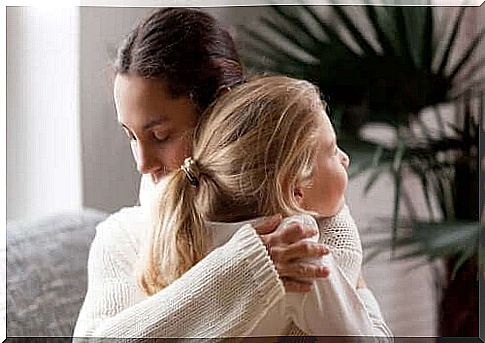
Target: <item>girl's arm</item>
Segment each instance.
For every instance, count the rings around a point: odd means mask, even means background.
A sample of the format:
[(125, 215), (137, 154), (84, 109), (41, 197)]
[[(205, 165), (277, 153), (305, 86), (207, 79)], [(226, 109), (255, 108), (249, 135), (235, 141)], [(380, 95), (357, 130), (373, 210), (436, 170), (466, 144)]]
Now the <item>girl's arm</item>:
[[(357, 292), (359, 296), (367, 310), (370, 318), (373, 324), (373, 330), (374, 336), (385, 337), (392, 337), (393, 335), (390, 329), (383, 318), (381, 312), (380, 307), (371, 290), (366, 287), (361, 288), (357, 288)], [(388, 339), (387, 342), (391, 342)]]
[[(242, 336), (250, 332), (271, 306), (284, 296), (284, 288), (261, 240), (253, 228), (249, 225), (241, 227), (227, 243), (213, 251), (176, 281), (158, 293), (150, 297), (145, 296), (138, 287), (133, 273), (135, 266), (137, 250), (118, 219), (120, 212), (99, 225), (90, 251), (88, 267), (88, 289), (74, 333), (74, 337), (215, 337)], [(136, 214), (129, 212), (137, 208), (124, 210), (127, 216)]]
[(326, 280), (316, 280), (312, 291), (306, 294), (288, 293), (285, 298), (287, 312), (299, 328), (310, 335), (346, 336), (383, 336), (390, 337), (392, 334), (383, 319), (378, 305), (371, 291), (365, 288), (356, 291), (357, 280), (360, 274), (362, 255), (360, 240), (357, 229), (348, 209), (344, 207), (341, 212), (331, 219), (320, 222), (320, 236), (319, 241), (329, 246), (331, 251), (330, 255), (322, 256), (318, 262), (330, 268), (330, 275)]
[(318, 336), (383, 336), (388, 337), (393, 336), (382, 317), (378, 304), (369, 289), (362, 289), (356, 290), (354, 286), (350, 284), (333, 257), (329, 255), (322, 259), (322, 263), (330, 267), (330, 276), (324, 281), (316, 280), (314, 288), (307, 294), (288, 293), (285, 298), (287, 312), (296, 325), (307, 334)]

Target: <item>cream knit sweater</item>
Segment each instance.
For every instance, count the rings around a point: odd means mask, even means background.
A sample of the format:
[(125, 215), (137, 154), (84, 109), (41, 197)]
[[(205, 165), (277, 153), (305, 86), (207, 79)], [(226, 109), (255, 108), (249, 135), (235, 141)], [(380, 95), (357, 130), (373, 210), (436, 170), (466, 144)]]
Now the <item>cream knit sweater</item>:
[[(123, 337), (127, 338), (156, 337), (224, 337), (278, 335), (364, 335), (391, 336), (390, 331), (384, 323), (377, 304), (369, 290), (355, 291), (333, 259), (328, 260), (332, 281), (319, 281), (310, 294), (285, 293), (283, 286), (260, 238), (249, 224), (243, 225), (223, 244), (217, 247), (205, 258), (167, 288), (150, 297), (145, 296), (137, 286), (134, 270), (141, 243), (142, 231), (146, 224), (141, 207), (125, 208), (111, 216), (97, 227), (97, 232), (90, 251), (88, 266), (88, 289), (74, 333), (74, 337)], [(220, 231), (223, 242), (235, 225), (229, 225), (229, 231)], [(282, 304), (287, 307), (287, 317), (282, 317), (285, 311), (281, 311)], [(312, 309), (305, 317), (305, 307)], [(297, 328), (295, 321), (302, 326)], [(329, 304), (333, 306), (325, 308)]]
[(265, 247), (250, 222), (238, 223), (211, 223), (212, 251), (201, 261), (168, 287), (150, 297), (145, 296), (138, 287), (134, 272), (143, 239), (143, 234), (150, 223), (148, 212), (140, 206), (122, 209), (97, 226), (96, 236), (91, 247), (88, 264), (88, 289), (74, 332), (74, 337), (106, 337), (129, 338), (164, 337), (227, 337), (295, 335), (332, 335), (392, 336), (383, 319), (376, 301), (369, 289), (355, 290), (355, 283), (360, 271), (361, 253), (358, 233), (347, 208), (332, 219), (319, 222), (320, 241), (328, 245), (333, 253), (323, 257), (321, 262), (331, 269), (329, 278), (317, 281), (312, 291), (306, 294), (286, 293)]

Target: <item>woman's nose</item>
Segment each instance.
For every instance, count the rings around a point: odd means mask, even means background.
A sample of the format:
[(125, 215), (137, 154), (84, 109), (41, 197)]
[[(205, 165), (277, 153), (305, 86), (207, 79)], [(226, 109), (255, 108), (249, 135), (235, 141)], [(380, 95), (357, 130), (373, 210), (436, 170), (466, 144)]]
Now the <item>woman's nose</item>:
[(142, 174), (153, 174), (160, 170), (161, 166), (157, 157), (149, 148), (140, 144), (136, 144), (136, 146), (132, 147), (135, 159), (137, 166), (137, 170)]

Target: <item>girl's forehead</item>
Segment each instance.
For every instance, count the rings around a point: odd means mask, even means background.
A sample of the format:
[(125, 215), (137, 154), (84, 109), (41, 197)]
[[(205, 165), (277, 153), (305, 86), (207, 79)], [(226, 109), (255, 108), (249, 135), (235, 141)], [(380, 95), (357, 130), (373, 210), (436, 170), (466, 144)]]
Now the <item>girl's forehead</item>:
[(322, 140), (322, 144), (331, 145), (336, 138), (335, 131), (331, 122), (330, 119), (325, 111), (322, 111), (321, 121), (319, 126), (320, 138)]

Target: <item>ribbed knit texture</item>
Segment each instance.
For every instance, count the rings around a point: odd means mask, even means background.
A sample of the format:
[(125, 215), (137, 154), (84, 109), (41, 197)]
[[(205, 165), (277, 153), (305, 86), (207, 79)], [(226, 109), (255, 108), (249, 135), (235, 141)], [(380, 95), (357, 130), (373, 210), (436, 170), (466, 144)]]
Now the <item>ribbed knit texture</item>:
[(319, 241), (329, 247), (335, 260), (342, 271), (352, 285), (356, 285), (360, 274), (362, 261), (362, 246), (358, 230), (347, 206), (344, 206), (342, 210), (335, 216), (318, 220), (320, 235)]
[(88, 292), (79, 316), (74, 336), (79, 337), (123, 337), (127, 338), (158, 337), (205, 337), (221, 337), (244, 336), (248, 334), (259, 320), (274, 303), (284, 295), (284, 288), (268, 255), (259, 237), (251, 226), (247, 225), (238, 230), (227, 244), (214, 250), (205, 258), (167, 288), (150, 297), (146, 297), (137, 286), (134, 271), (136, 260), (136, 250), (122, 223), (129, 216), (137, 216), (136, 209), (127, 209), (112, 216), (97, 227), (97, 234), (91, 248), (88, 266)]
[[(256, 335), (295, 335), (302, 336), (308, 334), (296, 326), (285, 310), (287, 296), (300, 303), (299, 296), (306, 300), (307, 295), (286, 294), (273, 264), (262, 242), (250, 223), (239, 223), (210, 225), (214, 242), (213, 250), (202, 260), (172, 284), (151, 297), (145, 296), (138, 287), (135, 276), (135, 269), (143, 238), (143, 233), (149, 223), (145, 212), (139, 206), (121, 210), (99, 225), (90, 252), (88, 266), (88, 290), (74, 333), (75, 337), (113, 337), (122, 338), (171, 337), (236, 337)], [(316, 289), (322, 289), (341, 300), (336, 308), (313, 309), (322, 312), (322, 318), (310, 318), (311, 326), (324, 320), (329, 323), (337, 322), (343, 317), (355, 326), (346, 331), (348, 326), (342, 326), (344, 334), (357, 335), (363, 332), (369, 335), (384, 336), (390, 335), (371, 292), (355, 292), (355, 286), (349, 286), (347, 282), (360, 272), (359, 242), (340, 242), (336, 235), (344, 239), (358, 239), (355, 225), (346, 207), (336, 218), (320, 221), (320, 240), (332, 248), (332, 281), (323, 282)], [(307, 321), (303, 307), (294, 311), (300, 320)], [(349, 255), (354, 261), (347, 261)], [(230, 227), (225, 232), (222, 227)], [(357, 294), (363, 294), (361, 300)]]

